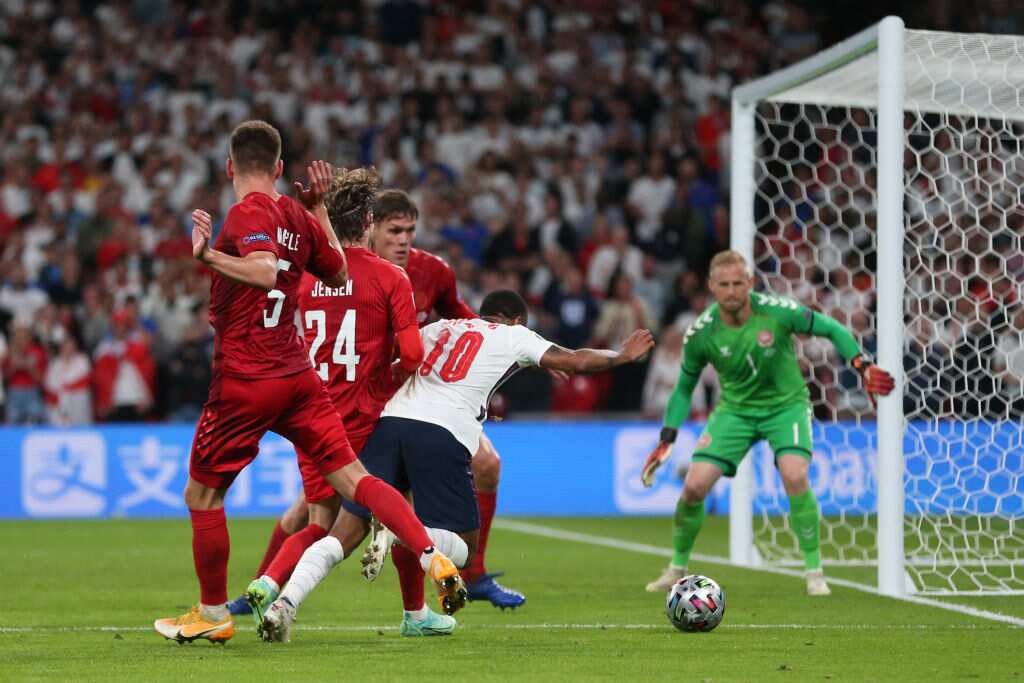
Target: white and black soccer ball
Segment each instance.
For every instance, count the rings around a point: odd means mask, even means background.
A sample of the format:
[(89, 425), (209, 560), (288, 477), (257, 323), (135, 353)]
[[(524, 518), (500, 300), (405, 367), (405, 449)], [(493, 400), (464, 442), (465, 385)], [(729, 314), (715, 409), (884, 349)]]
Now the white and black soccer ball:
[(666, 610), (670, 622), (678, 629), (689, 632), (704, 632), (713, 630), (721, 623), (725, 609), (725, 593), (713, 579), (700, 575), (688, 575), (678, 580), (667, 593)]

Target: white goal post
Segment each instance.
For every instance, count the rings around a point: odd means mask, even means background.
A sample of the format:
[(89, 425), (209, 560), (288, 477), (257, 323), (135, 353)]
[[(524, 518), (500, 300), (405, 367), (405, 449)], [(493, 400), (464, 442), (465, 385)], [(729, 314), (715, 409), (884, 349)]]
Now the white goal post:
[[(778, 72), (735, 88), (732, 95), (730, 243), (753, 263), (759, 279), (771, 289), (819, 308), (828, 306), (861, 336), (875, 330), (877, 362), (896, 376), (896, 391), (878, 401), (877, 416), (867, 403), (847, 396), (860, 393), (820, 345), (802, 343), (817, 414), (815, 438), (862, 452), (865, 472), (848, 490), (823, 502), (823, 556), (827, 567), (848, 567), (852, 578), (875, 584), (881, 593), (898, 597), (908, 592), (948, 595), (1024, 593), (1024, 438), (1020, 420), (1024, 403), (1024, 303), (1020, 294), (1021, 265), (1013, 260), (1024, 244), (1024, 37), (909, 31), (898, 17), (889, 17), (833, 47)], [(784, 499), (771, 484), (771, 458), (748, 457), (735, 477), (730, 494), (730, 554), (732, 562), (749, 567), (762, 562), (797, 563), (796, 543), (789, 538)], [(867, 580), (864, 571), (877, 565), (877, 577)]]

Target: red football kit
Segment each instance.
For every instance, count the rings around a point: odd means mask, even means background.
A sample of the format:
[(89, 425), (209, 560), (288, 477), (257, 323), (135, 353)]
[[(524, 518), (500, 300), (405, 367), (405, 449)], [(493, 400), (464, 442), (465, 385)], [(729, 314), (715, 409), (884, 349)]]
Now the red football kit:
[(437, 256), (421, 250), (413, 248), (410, 252), (408, 263), (405, 270), (412, 284), (415, 297), (417, 321), (421, 327), (429, 323), (431, 311), (435, 309), (442, 318), (455, 319), (477, 318), (476, 313), (463, 301), (458, 293), (455, 275), (450, 266)]
[[(299, 299), (305, 336), (314, 369), (325, 383), (332, 402), (343, 419), (348, 437), (354, 451), (358, 453), (376, 425), (381, 411), (391, 395), (391, 366), (396, 334), (408, 328), (416, 328), (416, 315), (411, 284), (404, 271), (364, 248), (348, 247), (345, 251), (348, 262), (349, 279), (345, 286), (334, 289), (308, 274), (302, 280)], [(300, 457), (307, 501), (316, 502), (330, 497), (335, 492), (317, 472), (314, 464)]]
[(304, 343), (294, 324), (300, 281), (305, 270), (319, 277), (331, 277), (343, 267), (342, 256), (330, 246), (316, 218), (294, 199), (283, 195), (276, 201), (266, 194), (253, 192), (231, 208), (214, 247), (229, 255), (243, 257), (254, 251), (269, 251), (279, 259), (276, 288), (267, 293), (212, 273), (210, 319), (215, 331), (213, 377), (207, 401), (197, 427), (191, 455), (190, 476), (200, 483), (213, 488), (226, 488), (258, 452), (258, 443), (267, 431), (278, 432), (315, 460), (316, 469), (327, 474), (355, 460), (339, 416), (316, 373), (312, 370)]

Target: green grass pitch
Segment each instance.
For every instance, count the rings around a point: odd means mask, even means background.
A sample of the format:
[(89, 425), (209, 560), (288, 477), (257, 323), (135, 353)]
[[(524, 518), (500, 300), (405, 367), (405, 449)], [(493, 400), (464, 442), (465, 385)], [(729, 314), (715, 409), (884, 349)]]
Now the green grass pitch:
[[(453, 637), (414, 639), (397, 635), (401, 607), (393, 568), (389, 566), (374, 585), (358, 577), (358, 559), (347, 559), (301, 609), (291, 644), (259, 643), (248, 616), (225, 648), (202, 642), (181, 646), (163, 640), (150, 629), (153, 619), (183, 612), (199, 595), (191, 565), (189, 524), (185, 521), (0, 522), (0, 573), (8, 593), (0, 617), (0, 681), (258, 681), (392, 680), (867, 681), (1024, 680), (1024, 629), (932, 607), (891, 600), (837, 586), (831, 598), (806, 598), (800, 579), (696, 561), (690, 569), (718, 579), (728, 594), (724, 624), (710, 634), (684, 634), (673, 629), (665, 619), (662, 596), (646, 594), (642, 586), (664, 566), (664, 557), (549, 538), (498, 528), (492, 537), (488, 568), (507, 571), (504, 581), (528, 594), (528, 604), (514, 612), (502, 612), (487, 605), (471, 604), (459, 615), (460, 629)], [(526, 520), (545, 526), (660, 546), (668, 544), (669, 520), (650, 518)], [(231, 520), (232, 548), (230, 583), (235, 594), (243, 588), (260, 555), (271, 520)], [(695, 551), (706, 554), (725, 555), (727, 521), (713, 516), (709, 520)], [(952, 602), (1024, 617), (1024, 597), (959, 599)]]

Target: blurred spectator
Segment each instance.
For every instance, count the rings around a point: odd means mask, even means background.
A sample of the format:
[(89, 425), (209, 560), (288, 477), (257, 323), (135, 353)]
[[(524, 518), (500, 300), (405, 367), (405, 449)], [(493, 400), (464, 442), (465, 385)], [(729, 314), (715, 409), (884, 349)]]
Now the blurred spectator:
[(544, 300), (545, 309), (552, 314), (556, 320), (554, 339), (562, 346), (573, 349), (583, 347), (592, 334), (592, 329), (599, 313), (599, 307), (584, 285), (582, 273), (576, 267), (570, 267), (561, 281), (550, 289)]
[(97, 414), (107, 421), (136, 421), (146, 417), (154, 402), (156, 369), (149, 347), (147, 336), (138, 326), (138, 321), (127, 311), (122, 309), (115, 312), (112, 319), (112, 334), (100, 343), (95, 353), (94, 388)]
[(6, 420), (12, 424), (38, 424), (44, 422), (45, 414), (41, 388), (47, 362), (45, 350), (33, 339), (30, 327), (20, 324), (15, 324), (8, 353), (3, 363), (3, 374), (6, 387)]
[[(657, 323), (651, 314), (645, 302), (634, 293), (631, 277), (624, 273), (617, 273), (609, 284), (608, 297), (601, 303), (599, 317), (594, 329), (594, 340), (588, 345), (597, 348), (619, 348), (633, 330), (644, 328), (657, 332)], [(612, 372), (612, 385), (608, 403), (609, 410), (638, 410), (641, 406), (642, 392), (647, 363), (632, 363), (617, 367)]]
[(47, 368), (44, 381), (50, 424), (60, 426), (72, 426), (91, 424), (93, 416), (91, 389), (91, 366), (87, 355), (80, 351), (77, 341), (73, 335), (67, 334), (59, 346), (59, 353), (51, 359)]
[(603, 297), (611, 288), (612, 280), (616, 273), (624, 273), (634, 279), (640, 279), (643, 275), (643, 255), (640, 249), (629, 243), (629, 232), (624, 226), (616, 225), (611, 230), (609, 243), (596, 249), (590, 261), (587, 276), (587, 284), (592, 292)]
[(212, 334), (204, 316), (199, 315), (196, 322), (184, 331), (181, 344), (166, 366), (166, 376), (168, 391), (167, 402), (170, 409), (168, 416), (173, 421), (191, 422), (198, 419), (207, 396), (212, 374), (211, 365)]
[(649, 159), (646, 174), (634, 180), (629, 190), (627, 207), (636, 220), (635, 238), (638, 244), (646, 246), (653, 246), (661, 226), (661, 215), (670, 204), (677, 183), (666, 174), (664, 157), (656, 152)]
[(484, 254), (484, 263), (488, 268), (512, 271), (524, 275), (529, 273), (540, 263), (540, 243), (538, 231), (530, 227), (524, 206), (517, 206), (511, 223), (507, 225), (493, 237)]
[(5, 313), (14, 320), (16, 324), (31, 325), (38, 311), (49, 302), (49, 298), (45, 291), (30, 285), (27, 280), (24, 268), (19, 262), (10, 262), (6, 268), (8, 274), (5, 283), (0, 289), (0, 312)]

